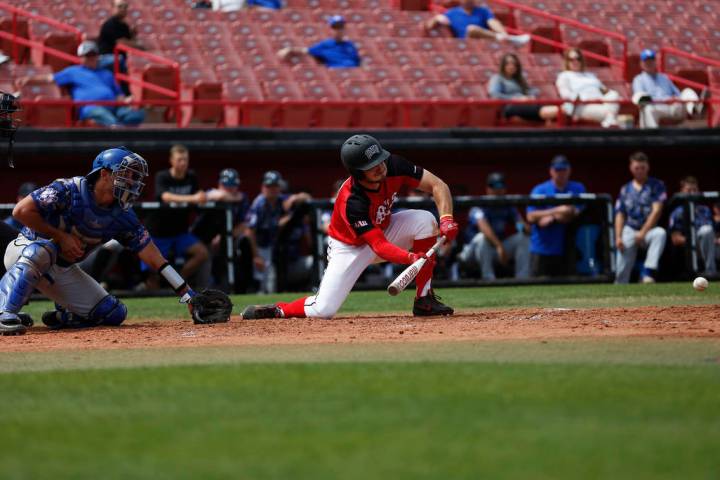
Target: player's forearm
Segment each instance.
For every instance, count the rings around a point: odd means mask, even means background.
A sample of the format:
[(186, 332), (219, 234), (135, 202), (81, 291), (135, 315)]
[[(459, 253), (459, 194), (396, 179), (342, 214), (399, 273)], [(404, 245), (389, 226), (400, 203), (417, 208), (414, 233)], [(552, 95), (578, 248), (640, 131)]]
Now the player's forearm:
[(176, 194), (169, 192), (163, 192), (161, 196), (161, 201), (168, 203), (174, 202), (175, 203), (196, 203), (196, 199), (195, 195)]
[(501, 244), (495, 233), (492, 229), (489, 223), (485, 220), (479, 220), (478, 225), (480, 230), (491, 243), (496, 247), (500, 246)]
[(432, 194), (436, 204), (440, 217), (448, 215), (453, 216), (453, 206), (451, 193), (447, 184), (441, 180), (440, 180), (434, 184), (432, 190)]
[(371, 248), (376, 255), (385, 260), (392, 263), (405, 264), (410, 263), (410, 252), (395, 245), (388, 241), (382, 232), (377, 227), (362, 235), (362, 237)]
[(623, 213), (618, 212), (615, 217), (614, 227), (615, 233), (616, 238), (622, 238), (622, 231), (625, 224), (625, 217)]
[(641, 229), (642, 234), (646, 234), (650, 229), (654, 228), (657, 224), (660, 218), (662, 211), (662, 206), (657, 207), (655, 203), (652, 210), (650, 214), (643, 225)]
[(169, 284), (178, 295), (184, 295), (191, 289), (182, 277), (169, 263), (163, 256), (153, 241), (151, 242), (138, 253), (138, 257), (145, 263), (160, 274)]
[(531, 211), (527, 213), (527, 220), (530, 224), (534, 224), (539, 222), (543, 217), (553, 215), (554, 211), (554, 207), (550, 209), (538, 210)]

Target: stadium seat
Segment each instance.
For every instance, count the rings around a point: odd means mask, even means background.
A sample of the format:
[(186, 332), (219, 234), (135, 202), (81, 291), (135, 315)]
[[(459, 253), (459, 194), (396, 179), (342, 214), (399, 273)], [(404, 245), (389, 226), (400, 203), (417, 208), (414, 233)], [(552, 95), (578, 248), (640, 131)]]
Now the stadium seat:
[[(584, 51), (588, 51), (602, 56), (609, 57), (610, 56), (608, 43), (604, 40), (589, 40), (581, 40), (577, 45), (577, 47)], [(585, 56), (586, 60), (586, 67), (608, 67), (611, 65), (605, 61), (591, 57), (586, 54)]]
[[(73, 106), (57, 105), (34, 105), (29, 102), (25, 102), (19, 116), (20, 121), (25, 125), (39, 127), (66, 127), (72, 119)], [(29, 83), (23, 86), (20, 90), (20, 94), (23, 99), (30, 100), (60, 100), (62, 97), (59, 87), (54, 83)]]
[[(74, 56), (77, 50), (78, 42), (76, 35), (68, 32), (53, 32), (45, 35), (42, 40), (42, 44), (47, 47), (55, 49)], [(34, 64), (39, 65), (49, 65), (54, 72), (61, 70), (68, 66), (72, 65), (75, 63), (60, 58), (50, 53), (34, 48), (31, 55)]]
[[(28, 47), (20, 45), (13, 47), (14, 43), (9, 40), (4, 39), (0, 39), (0, 50), (4, 52), (13, 59), (14, 62), (19, 64), (28, 63), (30, 60), (30, 50)], [(28, 39), (30, 38), (28, 22), (25, 18), (18, 18), (15, 24), (15, 34), (22, 38)], [(12, 34), (13, 32), (13, 22), (11, 18), (2, 18), (0, 21), (0, 30)]]
[[(224, 112), (223, 105), (218, 104), (216, 105), (196, 105), (192, 107), (191, 119), (201, 122), (211, 122), (218, 123), (222, 121)], [(223, 83), (197, 82), (193, 89), (193, 100), (223, 100)]]

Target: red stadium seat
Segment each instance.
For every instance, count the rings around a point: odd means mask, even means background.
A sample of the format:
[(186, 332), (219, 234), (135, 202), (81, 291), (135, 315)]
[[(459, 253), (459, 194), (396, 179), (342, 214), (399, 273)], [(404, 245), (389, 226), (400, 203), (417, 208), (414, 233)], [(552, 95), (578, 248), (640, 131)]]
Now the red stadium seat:
[[(20, 113), (19, 118), (22, 123), (30, 126), (43, 127), (63, 127), (68, 125), (68, 121), (72, 120), (72, 107), (60, 105), (33, 105), (28, 102), (23, 104), (23, 108)], [(57, 100), (62, 98), (59, 87), (54, 83), (28, 83), (21, 88), (20, 92), (22, 99), (33, 100)]]
[[(607, 57), (610, 56), (608, 43), (604, 40), (582, 40), (577, 45), (577, 47), (584, 51), (588, 51), (600, 55)], [(608, 67), (611, 65), (605, 61), (599, 59), (593, 58), (586, 54), (585, 57), (587, 67)]]
[[(216, 105), (197, 105), (193, 107), (191, 116), (193, 120), (201, 122), (213, 122), (218, 123), (223, 119), (224, 109), (223, 105), (218, 104)], [(220, 83), (198, 82), (193, 89), (193, 100), (222, 100), (223, 96), (223, 85)]]
[(331, 83), (327, 68), (321, 65), (298, 65), (291, 68), (290, 75), (296, 82), (308, 82)]
[(412, 66), (408, 65), (403, 67), (403, 75), (406, 80), (410, 82), (427, 81), (434, 81), (439, 79), (437, 74), (436, 69), (428, 67), (428, 68)]
[[(4, 52), (13, 59), (16, 63), (28, 63), (30, 59), (30, 50), (28, 47), (20, 45), (13, 47), (14, 43), (9, 40), (4, 39), (0, 39), (0, 50)], [(15, 24), (15, 34), (22, 38), (29, 39), (30, 35), (29, 34), (28, 21), (23, 18), (18, 18)], [(12, 34), (13, 32), (13, 22), (11, 18), (2, 18), (0, 21), (0, 30)]]
[[(53, 32), (47, 34), (42, 40), (43, 45), (63, 52), (74, 56), (77, 50), (78, 42), (77, 38), (74, 34), (66, 32)], [(48, 65), (56, 72), (74, 64), (74, 62), (67, 61), (48, 53), (35, 48), (32, 53), (33, 64), (44, 64)]]

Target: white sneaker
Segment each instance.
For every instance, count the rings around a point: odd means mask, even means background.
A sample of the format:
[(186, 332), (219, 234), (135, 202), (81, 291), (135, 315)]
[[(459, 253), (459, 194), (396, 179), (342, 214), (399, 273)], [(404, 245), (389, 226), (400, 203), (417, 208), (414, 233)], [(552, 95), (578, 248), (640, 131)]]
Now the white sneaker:
[(517, 46), (521, 46), (525, 45), (529, 42), (531, 38), (529, 34), (524, 34), (520, 35), (511, 35), (507, 37), (508, 41), (510, 41), (513, 45)]
[(656, 282), (654, 278), (651, 276), (648, 275), (643, 277), (642, 276), (641, 283), (646, 284), (651, 284)]
[(618, 125), (617, 118), (613, 116), (608, 116), (601, 122), (601, 126), (604, 128), (617, 127)]

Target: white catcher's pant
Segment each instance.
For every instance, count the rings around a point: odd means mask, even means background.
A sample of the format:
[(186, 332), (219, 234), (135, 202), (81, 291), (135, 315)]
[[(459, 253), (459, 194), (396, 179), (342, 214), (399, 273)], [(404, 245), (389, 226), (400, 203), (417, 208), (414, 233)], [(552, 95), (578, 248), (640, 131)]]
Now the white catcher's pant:
[[(635, 236), (638, 231), (626, 225), (622, 229), (622, 240), (625, 248), (624, 252), (617, 251), (617, 270), (616, 283), (628, 283), (636, 258), (639, 246), (635, 242)], [(666, 231), (661, 227), (656, 226), (649, 231), (645, 237), (645, 241), (647, 248), (647, 252), (644, 264), (645, 268), (654, 270), (658, 268), (659, 261), (663, 251), (666, 241)]]
[[(317, 294), (306, 298), (304, 310), (307, 317), (332, 318), (344, 302), (360, 275), (370, 264), (384, 262), (374, 252), (369, 245), (355, 246), (330, 238), (327, 251), (328, 263)], [(429, 238), (437, 234), (437, 223), (434, 217), (430, 212), (422, 210), (405, 210), (393, 214), (389, 225), (384, 234), (389, 241), (401, 248), (407, 249), (411, 248), (414, 240)]]
[[(42, 278), (36, 288), (49, 298), (69, 311), (86, 318), (92, 310), (108, 293), (89, 275), (84, 272), (77, 263), (67, 267), (61, 267), (57, 265), (53, 265), (46, 276)], [(5, 268), (9, 269), (20, 257), (22, 250), (32, 242), (21, 234), (7, 246), (4, 258)]]
[[(498, 257), (496, 249), (490, 241), (488, 241), (483, 233), (478, 233), (473, 238), (470, 243), (466, 245), (460, 255), (462, 262), (472, 262), (476, 263), (480, 266), (483, 280), (492, 280), (496, 279), (493, 263)], [(502, 241), (503, 246), (509, 257), (514, 259), (515, 277), (520, 278), (529, 278), (530, 267), (529, 237), (520, 232), (513, 234)]]

